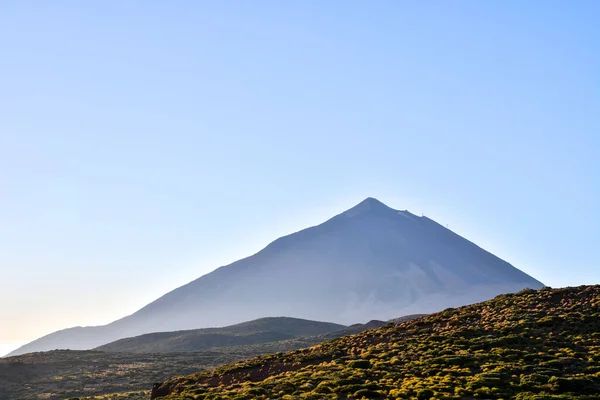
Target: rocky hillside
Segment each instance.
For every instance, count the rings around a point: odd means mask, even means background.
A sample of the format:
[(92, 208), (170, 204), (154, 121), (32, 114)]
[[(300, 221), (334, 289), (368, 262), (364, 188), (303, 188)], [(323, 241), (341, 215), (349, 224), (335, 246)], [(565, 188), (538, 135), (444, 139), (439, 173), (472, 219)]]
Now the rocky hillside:
[(483, 303), (452, 309), (397, 325), (391, 323), (379, 329), (344, 337), (302, 350), (262, 357), (189, 376), (175, 378), (154, 386), (152, 398), (215, 400), (220, 399), (419, 399), (517, 399), (521, 400), (564, 399), (590, 400), (600, 398), (600, 286), (583, 286), (577, 288), (530, 290), (499, 296)]

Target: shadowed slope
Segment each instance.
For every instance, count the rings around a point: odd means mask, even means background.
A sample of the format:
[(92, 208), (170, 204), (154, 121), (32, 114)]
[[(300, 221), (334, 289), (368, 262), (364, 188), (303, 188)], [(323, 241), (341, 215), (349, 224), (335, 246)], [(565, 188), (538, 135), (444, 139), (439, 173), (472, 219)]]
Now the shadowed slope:
[(94, 350), (114, 352), (155, 353), (178, 352), (187, 352), (203, 350), (216, 347), (250, 345), (284, 340), (307, 336), (319, 335), (342, 330), (347, 328), (343, 325), (283, 317), (264, 318), (227, 327), (182, 331), (153, 333), (119, 340), (99, 347)]

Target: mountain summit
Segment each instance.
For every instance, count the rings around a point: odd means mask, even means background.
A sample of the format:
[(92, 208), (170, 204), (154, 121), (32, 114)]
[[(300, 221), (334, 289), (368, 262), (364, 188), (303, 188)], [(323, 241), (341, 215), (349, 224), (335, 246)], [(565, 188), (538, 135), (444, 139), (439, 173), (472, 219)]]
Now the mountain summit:
[(152, 332), (180, 330), (229, 325), (268, 316), (285, 316), (347, 324), (374, 319), (386, 320), (406, 314), (427, 313), (489, 299), (501, 293), (514, 292), (526, 288), (542, 288), (542, 284), (513, 266), (426, 217), (419, 217), (409, 212), (392, 209), (374, 198), (367, 198), (359, 204), (319, 225), (279, 238), (258, 253), (218, 269), (166, 294), (130, 316), (101, 327), (73, 328), (51, 334), (22, 347), (12, 354), (60, 348), (88, 349), (122, 338)]
[(362, 213), (392, 213), (396, 211), (389, 207), (378, 200), (374, 198), (369, 197), (350, 209), (343, 213), (345, 215), (350, 216)]

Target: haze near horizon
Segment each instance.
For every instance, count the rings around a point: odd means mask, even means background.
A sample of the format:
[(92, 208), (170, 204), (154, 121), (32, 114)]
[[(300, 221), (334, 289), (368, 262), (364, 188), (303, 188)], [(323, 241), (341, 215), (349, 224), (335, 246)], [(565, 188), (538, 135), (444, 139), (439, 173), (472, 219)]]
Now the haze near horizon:
[(73, 326), (100, 325), (128, 315), (169, 291), (219, 267), (256, 252), (277, 237), (320, 223), (371, 195), (394, 208), (428, 216), (552, 287), (599, 283), (600, 204), (600, 123), (596, 115), (600, 107), (600, 32), (596, 23), (600, 10), (598, 3), (582, 1), (567, 6), (559, 2), (446, 3), (264, 2), (249, 4), (180, 2), (173, 4), (100, 3), (0, 4), (0, 88), (0, 262), (3, 286), (0, 292), (0, 354), (52, 331)]

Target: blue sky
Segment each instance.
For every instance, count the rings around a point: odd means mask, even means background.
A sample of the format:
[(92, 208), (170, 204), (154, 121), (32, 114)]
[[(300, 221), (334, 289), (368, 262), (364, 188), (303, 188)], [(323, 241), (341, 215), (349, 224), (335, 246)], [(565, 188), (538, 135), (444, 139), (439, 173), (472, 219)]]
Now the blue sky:
[(320, 222), (372, 195), (392, 207), (427, 215), (549, 285), (554, 286), (600, 283), (600, 118), (600, 3), (593, 1), (545, 1), (517, 2), (440, 1), (154, 2), (3, 2), (0, 6), (0, 269), (0, 345), (7, 347), (68, 326), (100, 324), (128, 314), (170, 290), (216, 268), (257, 251), (277, 237)]

